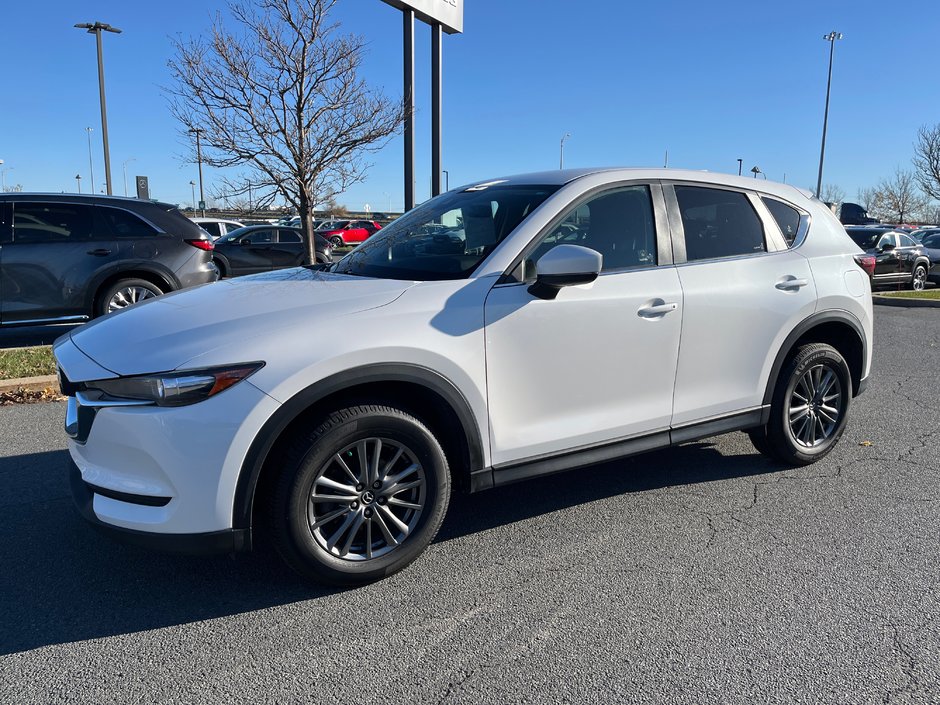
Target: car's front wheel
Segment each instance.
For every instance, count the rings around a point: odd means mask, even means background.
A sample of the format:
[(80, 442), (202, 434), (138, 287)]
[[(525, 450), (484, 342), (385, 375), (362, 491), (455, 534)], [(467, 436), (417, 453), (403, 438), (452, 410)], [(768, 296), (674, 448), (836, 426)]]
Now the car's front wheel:
[(404, 568), (419, 556), (435, 536), (444, 517), (450, 494), (450, 475), (445, 454), (432, 432), (418, 419), (404, 411), (388, 406), (367, 404), (337, 409), (310, 431), (298, 435), (284, 454), (281, 470), (267, 508), (275, 547), (288, 564), (301, 574), (316, 581), (336, 585), (356, 585), (380, 579)]
[(781, 373), (772, 398), (770, 418), (767, 426), (749, 431), (752, 442), (759, 451), (792, 465), (806, 465), (821, 459), (833, 449), (844, 431), (852, 392), (852, 381), (848, 366), (841, 354), (829, 344), (813, 343), (800, 347)]
[(159, 287), (149, 281), (134, 278), (117, 281), (107, 289), (103, 293), (99, 298), (96, 314), (101, 315), (117, 311), (145, 300), (159, 296), (164, 293)]
[(342, 237), (338, 235), (335, 235), (330, 238), (330, 241), (334, 247), (344, 247), (345, 243)]

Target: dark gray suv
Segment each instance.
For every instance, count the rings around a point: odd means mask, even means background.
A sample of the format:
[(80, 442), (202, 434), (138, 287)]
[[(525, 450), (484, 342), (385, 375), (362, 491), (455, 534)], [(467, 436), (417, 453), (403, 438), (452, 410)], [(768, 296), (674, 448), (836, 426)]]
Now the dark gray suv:
[(212, 260), (212, 244), (205, 233), (172, 205), (129, 198), (83, 195), (10, 193), (0, 195), (0, 325), (23, 325), (37, 323), (83, 321), (171, 291), (216, 280), (219, 274)]

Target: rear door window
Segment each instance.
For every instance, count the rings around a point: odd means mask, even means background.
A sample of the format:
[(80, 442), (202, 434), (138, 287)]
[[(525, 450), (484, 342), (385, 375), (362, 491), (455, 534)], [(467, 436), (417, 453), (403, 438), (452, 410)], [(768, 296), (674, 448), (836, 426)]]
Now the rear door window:
[(80, 204), (51, 204), (27, 202), (16, 202), (14, 206), (13, 224), (14, 228), (13, 240), (17, 243), (71, 242), (90, 239), (94, 221), (94, 213), (91, 206)]
[(744, 193), (729, 190), (690, 186), (676, 186), (675, 191), (684, 230), (687, 260), (692, 261), (754, 254), (766, 251), (763, 227), (761, 221)]

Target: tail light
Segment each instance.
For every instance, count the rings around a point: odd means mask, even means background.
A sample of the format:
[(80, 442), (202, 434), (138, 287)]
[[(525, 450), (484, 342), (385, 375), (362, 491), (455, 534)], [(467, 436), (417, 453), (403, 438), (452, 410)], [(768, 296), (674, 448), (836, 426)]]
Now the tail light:
[(202, 239), (186, 239), (185, 242), (190, 245), (198, 249), (206, 251), (210, 251), (214, 250), (214, 244), (210, 241)]
[(854, 258), (857, 264), (871, 277), (874, 275), (876, 263), (876, 258), (871, 255), (855, 255)]

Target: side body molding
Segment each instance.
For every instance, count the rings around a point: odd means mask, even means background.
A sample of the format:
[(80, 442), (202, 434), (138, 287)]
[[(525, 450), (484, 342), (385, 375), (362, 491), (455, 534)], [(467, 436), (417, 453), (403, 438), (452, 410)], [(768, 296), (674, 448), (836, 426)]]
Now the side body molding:
[(242, 465), (236, 486), (233, 510), (233, 528), (250, 530), (255, 493), (262, 468), (274, 444), (286, 427), (308, 408), (332, 394), (363, 385), (375, 383), (404, 382), (418, 385), (438, 394), (453, 410), (458, 418), (468, 444), (471, 476), (482, 468), (484, 456), (480, 431), (470, 405), (462, 393), (452, 382), (436, 371), (425, 367), (403, 363), (380, 363), (347, 370), (323, 379), (306, 388), (284, 403), (262, 427), (250, 446)]

